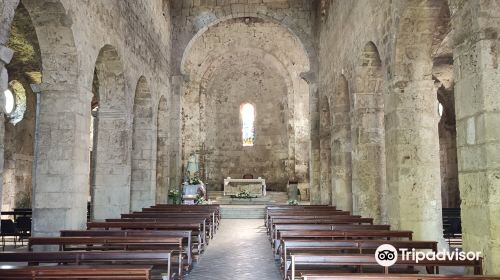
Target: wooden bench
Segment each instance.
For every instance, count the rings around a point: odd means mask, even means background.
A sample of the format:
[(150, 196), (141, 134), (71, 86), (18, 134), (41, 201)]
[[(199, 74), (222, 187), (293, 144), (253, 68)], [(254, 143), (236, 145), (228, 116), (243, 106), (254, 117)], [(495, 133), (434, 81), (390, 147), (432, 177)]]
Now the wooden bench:
[[(183, 249), (183, 237), (155, 237), (151, 236), (147, 237), (98, 236), (96, 237), (86, 237), (33, 237), (29, 239), (28, 250), (32, 251), (34, 246), (49, 245), (58, 245), (60, 251), (73, 251), (77, 250), (84, 251), (99, 251), (122, 250), (128, 251), (135, 250), (171, 250), (178, 254), (178, 272), (180, 276), (182, 274), (184, 255), (186, 255), (186, 260), (191, 252), (185, 252)], [(187, 269), (189, 269), (190, 265), (188, 260)]]
[(216, 232), (219, 222), (215, 212), (208, 213), (204, 212), (191, 212), (175, 210), (165, 209), (146, 209), (141, 212), (135, 212), (127, 214), (122, 214), (121, 218), (141, 217), (164, 218), (205, 218), (207, 221), (207, 225), (211, 230), (212, 232)]
[[(113, 264), (154, 265), (153, 276), (157, 277), (164, 273), (172, 280), (171, 265), (171, 261), (172, 251), (119, 251), (97, 252), (86, 252), (66, 251), (64, 252), (8, 252), (0, 253), (0, 262), (17, 263), (15, 262), (26, 263), (30, 265), (49, 264), (74, 264), (78, 265), (85, 264)], [(181, 279), (183, 275), (176, 275)]]
[(297, 215), (345, 215), (350, 215), (350, 212), (333, 209), (329, 208), (324, 208), (326, 209), (310, 209), (288, 210), (268, 210), (266, 213), (266, 219), (268, 219), (272, 216), (276, 216)]
[(281, 232), (278, 239), (275, 240), (274, 246), (275, 250), (278, 245), (279, 245), (280, 239), (328, 239), (332, 240), (365, 239), (380, 239), (389, 240), (392, 238), (402, 238), (412, 240), (413, 231), (404, 231), (382, 230), (360, 230), (352, 229), (350, 230), (333, 230), (329, 231), (313, 230), (307, 230), (285, 231)]
[(340, 230), (390, 230), (390, 225), (358, 225), (344, 224), (340, 225), (332, 224), (321, 224), (317, 225), (313, 224), (279, 224), (274, 226), (271, 239), (276, 246), (276, 241), (280, 242), (279, 241), (280, 237), (280, 232), (285, 231), (308, 230), (325, 230), (329, 231)]
[[(367, 255), (353, 254), (355, 255), (345, 254), (339, 255), (317, 254), (292, 254), (290, 267), (286, 271), (285, 275), (289, 280), (294, 280), (296, 276), (301, 276), (302, 273), (309, 275), (316, 273), (323, 275), (336, 274), (346, 272), (346, 266), (355, 267), (357, 272), (362, 273), (364, 268), (383, 269), (383, 273), (387, 274), (391, 271), (401, 266), (412, 267), (424, 267), (429, 270), (431, 274), (435, 274), (439, 273), (439, 267), (451, 266), (454, 267), (470, 267), (474, 269), (474, 275), (482, 275), (482, 259), (470, 261), (468, 260), (461, 261), (439, 260), (425, 260), (417, 262), (411, 260), (404, 260), (400, 257), (396, 264), (390, 268), (386, 267), (381, 267), (376, 260), (374, 254)], [(324, 271), (317, 271), (321, 269)]]
[(338, 217), (323, 219), (317, 219), (311, 218), (307, 219), (297, 218), (272, 219), (270, 222), (270, 225), (268, 229), (268, 233), (271, 234), (274, 230), (275, 225), (283, 225), (288, 224), (286, 225), (309, 224), (331, 224), (340, 225), (342, 224), (373, 225), (373, 219), (371, 218), (350, 217), (346, 216), (338, 216)]
[(87, 225), (87, 229), (103, 229), (107, 230), (111, 229), (132, 230), (188, 230), (192, 231), (193, 235), (199, 235), (201, 239), (202, 248), (200, 249), (203, 251), (207, 245), (206, 234), (202, 229), (199, 223), (159, 223), (137, 222), (88, 222)]
[(397, 249), (402, 248), (421, 250), (429, 250), (437, 253), (437, 242), (431, 241), (426, 241), (376, 240), (343, 240), (339, 241), (329, 240), (310, 240), (306, 239), (298, 240), (294, 240), (282, 239), (279, 249), (281, 269), (285, 269), (289, 262), (291, 254), (302, 253), (320, 253), (318, 254), (329, 252), (354, 253), (363, 254), (374, 253), (379, 246), (385, 244), (389, 244), (393, 246)]
[(500, 276), (464, 275), (425, 275), (403, 274), (342, 274), (326, 276), (317, 275), (313, 275), (303, 274), (303, 280), (500, 280)]
[(106, 219), (105, 222), (131, 222), (166, 223), (174, 224), (187, 223), (199, 223), (201, 227), (203, 233), (207, 235), (203, 237), (208, 245), (208, 238), (211, 238), (213, 235), (213, 229), (206, 218), (197, 218), (187, 217), (183, 218), (179, 217), (145, 217), (135, 216), (135, 214), (131, 214), (119, 219)]
[(216, 204), (208, 205), (175, 205), (163, 204), (159, 204), (148, 208), (143, 208), (143, 212), (154, 211), (168, 211), (173, 212), (171, 211), (186, 212), (198, 212), (214, 214), (215, 219), (216, 223), (216, 230), (219, 227), (221, 218), (220, 206)]
[(83, 265), (79, 266), (32, 266), (8, 268), (0, 268), (0, 279), (7, 280), (24, 280), (47, 279), (96, 279), (103, 280), (107, 279), (114, 280), (149, 280), (152, 266), (125, 266), (121, 265), (105, 266), (87, 266)]
[(188, 214), (156, 212), (136, 212), (128, 214), (122, 214), (121, 217), (123, 219), (129, 219), (134, 218), (132, 219), (143, 218), (155, 218), (159, 219), (161, 218), (166, 220), (169, 219), (173, 221), (176, 219), (179, 220), (188, 220), (192, 219), (194, 220), (199, 219), (203, 219), (204, 221), (205, 233), (207, 228), (209, 229), (208, 236), (212, 239), (216, 230), (216, 227), (213, 216), (209, 214)]

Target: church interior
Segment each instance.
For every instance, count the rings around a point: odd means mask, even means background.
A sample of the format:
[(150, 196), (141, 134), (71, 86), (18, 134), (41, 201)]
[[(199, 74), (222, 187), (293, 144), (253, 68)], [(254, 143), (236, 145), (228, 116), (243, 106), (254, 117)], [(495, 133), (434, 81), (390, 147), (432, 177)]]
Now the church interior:
[(1, 228), (0, 279), (132, 279), (355, 280), (364, 279), (449, 280), (500, 279), (500, 0), (0, 0), (0, 176)]

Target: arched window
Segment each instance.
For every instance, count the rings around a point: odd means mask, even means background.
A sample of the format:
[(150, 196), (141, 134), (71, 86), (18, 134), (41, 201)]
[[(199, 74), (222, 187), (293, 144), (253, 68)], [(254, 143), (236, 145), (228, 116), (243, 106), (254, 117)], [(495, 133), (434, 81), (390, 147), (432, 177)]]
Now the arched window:
[(242, 105), (240, 110), (242, 122), (242, 136), (243, 146), (253, 146), (255, 141), (255, 130), (254, 126), (255, 118), (255, 109), (253, 105), (249, 103), (246, 103)]

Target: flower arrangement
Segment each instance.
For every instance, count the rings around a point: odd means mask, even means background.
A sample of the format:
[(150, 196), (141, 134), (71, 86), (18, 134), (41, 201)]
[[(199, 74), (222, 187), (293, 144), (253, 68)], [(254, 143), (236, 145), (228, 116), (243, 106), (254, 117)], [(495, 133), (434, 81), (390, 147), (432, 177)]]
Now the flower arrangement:
[(299, 205), (298, 201), (296, 200), (289, 200), (288, 203), (288, 205)]
[(180, 198), (180, 191), (177, 189), (173, 188), (168, 191), (168, 198), (171, 199), (173, 204), (177, 204), (179, 202)]
[(257, 196), (252, 196), (248, 191), (244, 190), (242, 191), (236, 195), (232, 195), (230, 196), (231, 198), (246, 199), (257, 198)]
[(194, 178), (189, 178), (188, 180), (188, 184), (191, 185), (197, 185), (202, 184), (202, 181), (197, 177), (192, 177)]

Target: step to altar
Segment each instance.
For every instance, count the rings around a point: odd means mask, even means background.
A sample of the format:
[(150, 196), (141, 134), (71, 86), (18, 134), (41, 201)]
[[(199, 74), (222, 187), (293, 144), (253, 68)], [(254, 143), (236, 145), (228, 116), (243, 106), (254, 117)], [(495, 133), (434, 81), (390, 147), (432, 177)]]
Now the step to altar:
[(287, 193), (283, 192), (267, 192), (266, 196), (262, 197), (252, 198), (247, 199), (233, 198), (229, 196), (224, 196), (222, 191), (208, 191), (209, 200), (213, 203), (224, 205), (262, 205), (283, 204), (287, 204), (288, 199)]
[(221, 205), (220, 212), (221, 210), (221, 215), (222, 219), (264, 219), (265, 213), (265, 205)]

